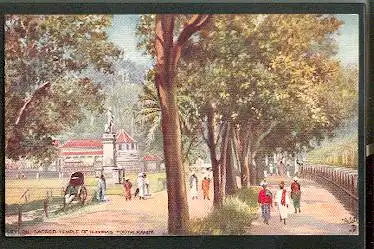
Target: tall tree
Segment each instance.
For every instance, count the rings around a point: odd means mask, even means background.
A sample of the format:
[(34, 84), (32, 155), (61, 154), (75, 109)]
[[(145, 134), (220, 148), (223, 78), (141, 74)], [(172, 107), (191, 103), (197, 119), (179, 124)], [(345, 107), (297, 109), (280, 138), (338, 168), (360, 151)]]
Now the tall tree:
[(103, 97), (99, 87), (88, 77), (82, 77), (79, 72), (91, 65), (97, 70), (110, 71), (109, 57), (118, 55), (118, 50), (108, 41), (105, 30), (110, 24), (110, 17), (101, 15), (95, 16), (42, 16), (6, 15), (5, 32), (5, 117), (6, 156), (16, 160), (21, 157), (38, 158), (44, 160), (52, 156), (54, 147), (52, 143), (53, 137), (82, 119), (82, 112), (86, 109), (96, 112), (102, 111), (101, 101)]
[(168, 196), (168, 211), (169, 215), (168, 224), (168, 229), (170, 234), (182, 234), (186, 233), (188, 228), (189, 216), (184, 173), (181, 152), (181, 137), (180, 126), (176, 96), (177, 86), (175, 80), (176, 72), (176, 68), (185, 44), (191, 36), (202, 28), (209, 20), (210, 15), (193, 15), (185, 24), (176, 40), (174, 42), (174, 30), (176, 15), (156, 15), (155, 26), (155, 30), (156, 36), (154, 41), (155, 43), (156, 67), (155, 84), (158, 94), (161, 107), (161, 120), (163, 136), (165, 164), (166, 165)]

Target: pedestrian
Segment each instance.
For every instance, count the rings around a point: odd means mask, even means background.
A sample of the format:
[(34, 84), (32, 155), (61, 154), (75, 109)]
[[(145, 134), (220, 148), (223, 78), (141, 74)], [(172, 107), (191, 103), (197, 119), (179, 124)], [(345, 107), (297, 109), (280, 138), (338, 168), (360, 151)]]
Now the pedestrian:
[(297, 213), (297, 208), (300, 214), (301, 211), (300, 206), (301, 193), (301, 190), (300, 185), (298, 181), (298, 178), (295, 176), (291, 185), (291, 199), (293, 200), (293, 204), (295, 209), (295, 213)]
[(144, 190), (145, 186), (143, 185), (145, 185), (144, 180), (143, 173), (139, 173), (138, 175), (137, 182), (137, 186), (139, 190), (138, 191), (139, 199), (143, 200), (145, 199), (144, 195), (145, 191)]
[(272, 163), (270, 163), (269, 167), (270, 175), (272, 176), (274, 173), (274, 168)]
[(269, 225), (270, 213), (270, 209), (272, 206), (272, 194), (270, 190), (268, 189), (267, 188), (267, 183), (263, 181), (264, 182), (261, 182), (262, 189), (259, 191), (258, 198), (258, 203), (260, 204), (262, 213), (262, 216), (264, 220), (263, 222), (268, 225)]
[(131, 193), (132, 183), (131, 183), (129, 178), (127, 176), (124, 183), (124, 185), (123, 183), (125, 194), (125, 200), (131, 200)]
[(192, 198), (192, 200), (197, 199), (198, 199), (198, 179), (195, 173), (193, 173), (190, 177), (189, 181), (190, 187), (190, 191)]
[(149, 183), (149, 179), (148, 179), (146, 174), (143, 174), (144, 184), (144, 196), (150, 196)]
[(278, 208), (280, 216), (280, 221), (284, 220), (284, 224), (286, 224), (286, 219), (288, 216), (288, 210), (289, 202), (290, 202), (288, 194), (285, 188), (285, 184), (282, 180), (279, 186), (280, 189), (277, 191), (275, 199), (276, 206), (278, 206)]
[(66, 190), (65, 200), (65, 204), (67, 204), (73, 201), (78, 192), (75, 186), (69, 184), (69, 185)]
[(206, 177), (204, 177), (204, 180), (202, 182), (203, 198), (205, 201), (205, 199), (210, 200), (209, 195), (210, 184), (210, 180)]
[(286, 168), (286, 173), (287, 177), (290, 177), (290, 169), (291, 167), (289, 163), (287, 161)]
[(101, 191), (102, 186), (101, 181), (102, 181), (100, 177), (98, 176), (96, 176), (97, 183), (96, 192), (96, 198), (99, 202), (101, 199), (101, 195), (102, 189)]
[(282, 160), (281, 160), (279, 164), (279, 171), (278, 169), (279, 175), (283, 177), (285, 174), (285, 166)]
[(105, 201), (105, 197), (106, 185), (106, 181), (104, 175), (102, 174), (100, 178), (100, 199), (101, 201)]
[(136, 188), (136, 190), (134, 194), (134, 198), (135, 196), (136, 198), (139, 193), (139, 188)]

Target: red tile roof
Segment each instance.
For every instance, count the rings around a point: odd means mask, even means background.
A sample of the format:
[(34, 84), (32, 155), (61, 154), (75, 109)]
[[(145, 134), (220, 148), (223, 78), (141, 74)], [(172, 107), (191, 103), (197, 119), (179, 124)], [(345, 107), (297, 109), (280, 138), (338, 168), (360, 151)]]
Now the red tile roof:
[(132, 143), (136, 142), (127, 132), (122, 129), (120, 130), (119, 131), (116, 136), (116, 143)]
[(61, 154), (64, 156), (71, 156), (75, 155), (73, 156), (80, 155), (103, 155), (103, 150), (98, 150), (96, 151), (72, 151), (62, 152)]
[(69, 148), (86, 147), (101, 147), (103, 146), (101, 141), (100, 140), (88, 139), (81, 139), (79, 140), (69, 140), (61, 147), (65, 148)]
[(143, 157), (143, 160), (146, 161), (161, 161), (162, 159), (160, 156), (156, 155), (147, 155)]

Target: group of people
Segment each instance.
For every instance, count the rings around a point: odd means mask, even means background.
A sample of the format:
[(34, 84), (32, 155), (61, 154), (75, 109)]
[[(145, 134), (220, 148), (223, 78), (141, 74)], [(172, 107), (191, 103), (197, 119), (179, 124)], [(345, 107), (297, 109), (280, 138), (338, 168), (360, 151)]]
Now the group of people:
[(297, 173), (299, 167), (303, 166), (303, 162), (297, 158), (295, 163), (289, 163), (291, 162), (284, 159), (283, 159), (276, 163), (270, 163), (268, 168), (265, 171), (264, 169), (264, 174), (265, 178), (269, 173), (270, 176), (274, 175), (281, 176), (285, 176), (289, 177)]
[(280, 217), (280, 221), (283, 221), (285, 225), (288, 217), (288, 210), (291, 198), (293, 201), (293, 205), (295, 209), (295, 213), (301, 212), (300, 206), (301, 192), (300, 184), (297, 177), (294, 177), (291, 186), (291, 195), (287, 191), (283, 180), (279, 185), (279, 189), (276, 193), (273, 201), (273, 193), (267, 188), (268, 184), (266, 181), (261, 182), (262, 189), (259, 191), (258, 198), (258, 202), (261, 207), (262, 216), (265, 224), (269, 224), (270, 215), (270, 211), (273, 206), (273, 202), (278, 208)]
[[(144, 200), (145, 200), (147, 196), (150, 196), (149, 183), (149, 181), (146, 174), (144, 173), (139, 173), (137, 179), (137, 187), (134, 194), (134, 197), (139, 197), (139, 199)], [(129, 178), (127, 177), (126, 176), (124, 183), (123, 183), (125, 199), (127, 200), (131, 200), (132, 194), (131, 195), (132, 184)]]
[[(190, 185), (190, 191), (192, 199), (193, 200), (198, 199), (199, 187), (199, 182), (198, 178), (194, 172), (190, 177), (189, 183)], [(201, 185), (201, 189), (203, 192), (203, 199), (206, 200), (210, 200), (209, 194), (210, 190), (210, 178), (206, 177), (203, 178)]]

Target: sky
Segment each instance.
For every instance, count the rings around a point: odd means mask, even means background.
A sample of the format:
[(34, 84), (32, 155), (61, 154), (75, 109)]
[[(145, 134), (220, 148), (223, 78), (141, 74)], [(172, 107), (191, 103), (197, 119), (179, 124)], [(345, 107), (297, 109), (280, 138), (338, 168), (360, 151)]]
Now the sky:
[[(114, 15), (113, 17), (112, 26), (108, 30), (109, 39), (124, 50), (128, 58), (139, 64), (150, 66), (152, 65), (152, 59), (148, 56), (144, 55), (143, 52), (137, 49), (137, 38), (135, 34), (136, 25), (140, 15)], [(342, 14), (336, 16), (344, 22), (344, 23), (340, 29), (337, 39), (339, 50), (337, 57), (343, 64), (353, 64), (358, 65), (359, 45), (359, 36), (358, 15), (354, 14)]]

